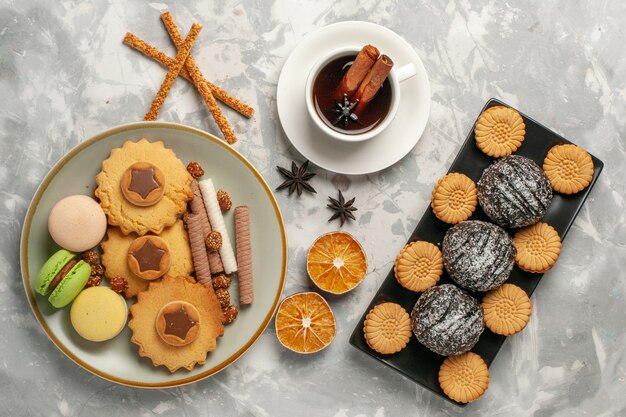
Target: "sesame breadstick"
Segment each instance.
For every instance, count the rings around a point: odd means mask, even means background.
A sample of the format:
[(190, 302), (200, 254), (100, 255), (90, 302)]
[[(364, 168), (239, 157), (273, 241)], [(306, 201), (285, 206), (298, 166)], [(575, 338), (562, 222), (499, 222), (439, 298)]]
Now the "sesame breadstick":
[(190, 53), (192, 47), (200, 32), (202, 25), (197, 23), (194, 23), (191, 28), (181, 47), (177, 53), (175, 62), (170, 68), (165, 77), (148, 112), (145, 114), (145, 120), (156, 120), (159, 112), (172, 86)]
[(240, 304), (252, 304), (254, 296), (253, 287), (252, 252), (250, 233), (250, 219), (248, 206), (237, 206), (234, 211), (237, 262), (238, 266), (239, 300)]
[[(200, 217), (203, 227), (203, 233), (204, 239), (212, 230), (207, 213), (207, 211), (203, 199), (200, 188), (196, 179), (194, 179), (191, 186), (193, 195), (191, 202), (191, 209), (194, 214)], [(209, 252), (208, 257), (211, 273), (216, 274), (223, 272), (224, 268), (220, 257), (219, 252)]]
[[(208, 108), (224, 137), (229, 144), (234, 144), (237, 140), (234, 132), (218, 105), (211, 91), (206, 84), (205, 79), (198, 67), (191, 53), (185, 63), (185, 67), (188, 71), (195, 86), (200, 94), (203, 98)], [(181, 48), (183, 43), (183, 39), (169, 11), (161, 13), (161, 18), (168, 33), (177, 48)]]
[[(122, 42), (158, 62), (166, 68), (170, 68), (174, 64), (175, 60), (135, 35), (129, 32), (127, 32)], [(214, 96), (216, 98), (229, 107), (247, 118), (251, 118), (254, 114), (255, 110), (251, 107), (231, 95), (221, 88), (204, 79), (204, 81)], [(178, 74), (192, 83), (191, 76), (184, 66)]]
[(237, 271), (237, 265), (235, 256), (219, 205), (215, 189), (211, 178), (199, 181), (199, 184), (211, 226), (214, 230), (218, 232), (222, 235), (223, 243), (219, 250), (220, 255), (226, 274), (230, 274)]

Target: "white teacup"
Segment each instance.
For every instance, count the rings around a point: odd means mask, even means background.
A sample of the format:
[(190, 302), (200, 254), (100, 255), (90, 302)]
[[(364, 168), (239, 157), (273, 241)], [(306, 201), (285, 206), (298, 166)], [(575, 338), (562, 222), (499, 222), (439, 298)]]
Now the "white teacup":
[(336, 59), (346, 56), (356, 56), (362, 48), (353, 46), (339, 48), (332, 51), (318, 60), (311, 68), (308, 76), (305, 89), (307, 110), (311, 118), (318, 128), (329, 136), (341, 141), (354, 143), (364, 141), (372, 138), (376, 136), (386, 129), (394, 119), (398, 109), (400, 101), (400, 83), (405, 80), (410, 78), (416, 74), (416, 68), (412, 62), (399, 68), (394, 67), (390, 72), (388, 78), (390, 82), (391, 90), (391, 101), (389, 110), (384, 119), (380, 122), (372, 129), (362, 133), (352, 134), (345, 134), (331, 128), (321, 117), (317, 112), (313, 97), (313, 86), (316, 79), (320, 72), (327, 64)]

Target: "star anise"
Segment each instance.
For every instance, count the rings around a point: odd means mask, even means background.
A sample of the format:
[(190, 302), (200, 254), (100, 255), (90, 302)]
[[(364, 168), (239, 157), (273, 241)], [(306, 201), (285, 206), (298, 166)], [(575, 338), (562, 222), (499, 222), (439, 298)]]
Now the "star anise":
[(341, 191), (339, 189), (338, 195), (338, 199), (335, 199), (329, 196), (328, 198), (331, 203), (326, 206), (335, 212), (328, 221), (329, 222), (336, 219), (340, 219), (340, 226), (343, 226), (344, 223), (349, 220), (357, 220), (352, 212), (357, 211), (357, 208), (353, 206), (355, 198), (346, 201)]
[(336, 101), (335, 104), (336, 108), (331, 111), (339, 116), (333, 121), (334, 126), (343, 121), (344, 127), (348, 129), (349, 122), (352, 121), (358, 123), (360, 123), (358, 116), (353, 112), (359, 102), (358, 98), (354, 103), (350, 103), (347, 94), (344, 94), (341, 102)]
[(277, 166), (277, 169), (286, 180), (282, 184), (277, 187), (277, 191), (285, 188), (289, 188), (289, 195), (291, 195), (295, 189), (300, 197), (304, 189), (305, 190), (312, 193), (316, 193), (316, 190), (307, 182), (317, 174), (308, 172), (307, 171), (309, 162), (308, 160), (299, 167), (292, 160), (291, 171), (283, 167)]

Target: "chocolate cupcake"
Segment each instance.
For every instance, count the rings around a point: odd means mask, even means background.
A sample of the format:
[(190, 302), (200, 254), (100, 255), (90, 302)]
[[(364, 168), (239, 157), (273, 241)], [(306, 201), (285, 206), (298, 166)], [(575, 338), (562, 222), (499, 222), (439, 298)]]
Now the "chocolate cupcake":
[(430, 288), (420, 297), (415, 305), (411, 314), (413, 332), (419, 342), (434, 352), (443, 356), (456, 355), (469, 351), (477, 342), (484, 329), (484, 323), (483, 312), (477, 300), (452, 284), (444, 284)]
[(516, 250), (512, 239), (505, 230), (498, 226), (487, 222), (479, 221), (465, 221), (454, 226), (448, 230), (443, 240), (442, 247), (443, 263), (450, 276), (459, 286), (474, 291), (488, 291), (498, 287), (507, 280), (514, 264)]
[(550, 204), (552, 197), (552, 185), (540, 167), (530, 159), (517, 155), (511, 155), (498, 160), (485, 170), (477, 185), (479, 203), (483, 210), (494, 222), (503, 227), (512, 228), (522, 227), (534, 224), (543, 218)]

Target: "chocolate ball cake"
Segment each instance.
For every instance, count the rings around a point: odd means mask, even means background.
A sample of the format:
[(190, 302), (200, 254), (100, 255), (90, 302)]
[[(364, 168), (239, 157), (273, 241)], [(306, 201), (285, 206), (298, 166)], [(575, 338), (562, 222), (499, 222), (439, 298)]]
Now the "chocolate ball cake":
[(512, 228), (524, 227), (536, 223), (545, 215), (552, 198), (552, 185), (540, 167), (530, 159), (517, 155), (511, 155), (496, 161), (484, 171), (477, 185), (478, 193), (478, 200), (483, 210), (494, 222), (503, 227)]
[(496, 288), (507, 280), (514, 265), (516, 251), (512, 239), (505, 230), (498, 226), (487, 222), (479, 221), (465, 221), (454, 226), (448, 230), (443, 240), (442, 247), (443, 263), (450, 276), (459, 286), (474, 291), (488, 291)]
[(484, 323), (483, 312), (478, 301), (468, 294), (451, 284), (444, 284), (431, 288), (422, 294), (415, 305), (411, 314), (413, 332), (419, 342), (434, 352), (443, 356), (456, 355), (469, 351), (477, 342), (484, 329)]

